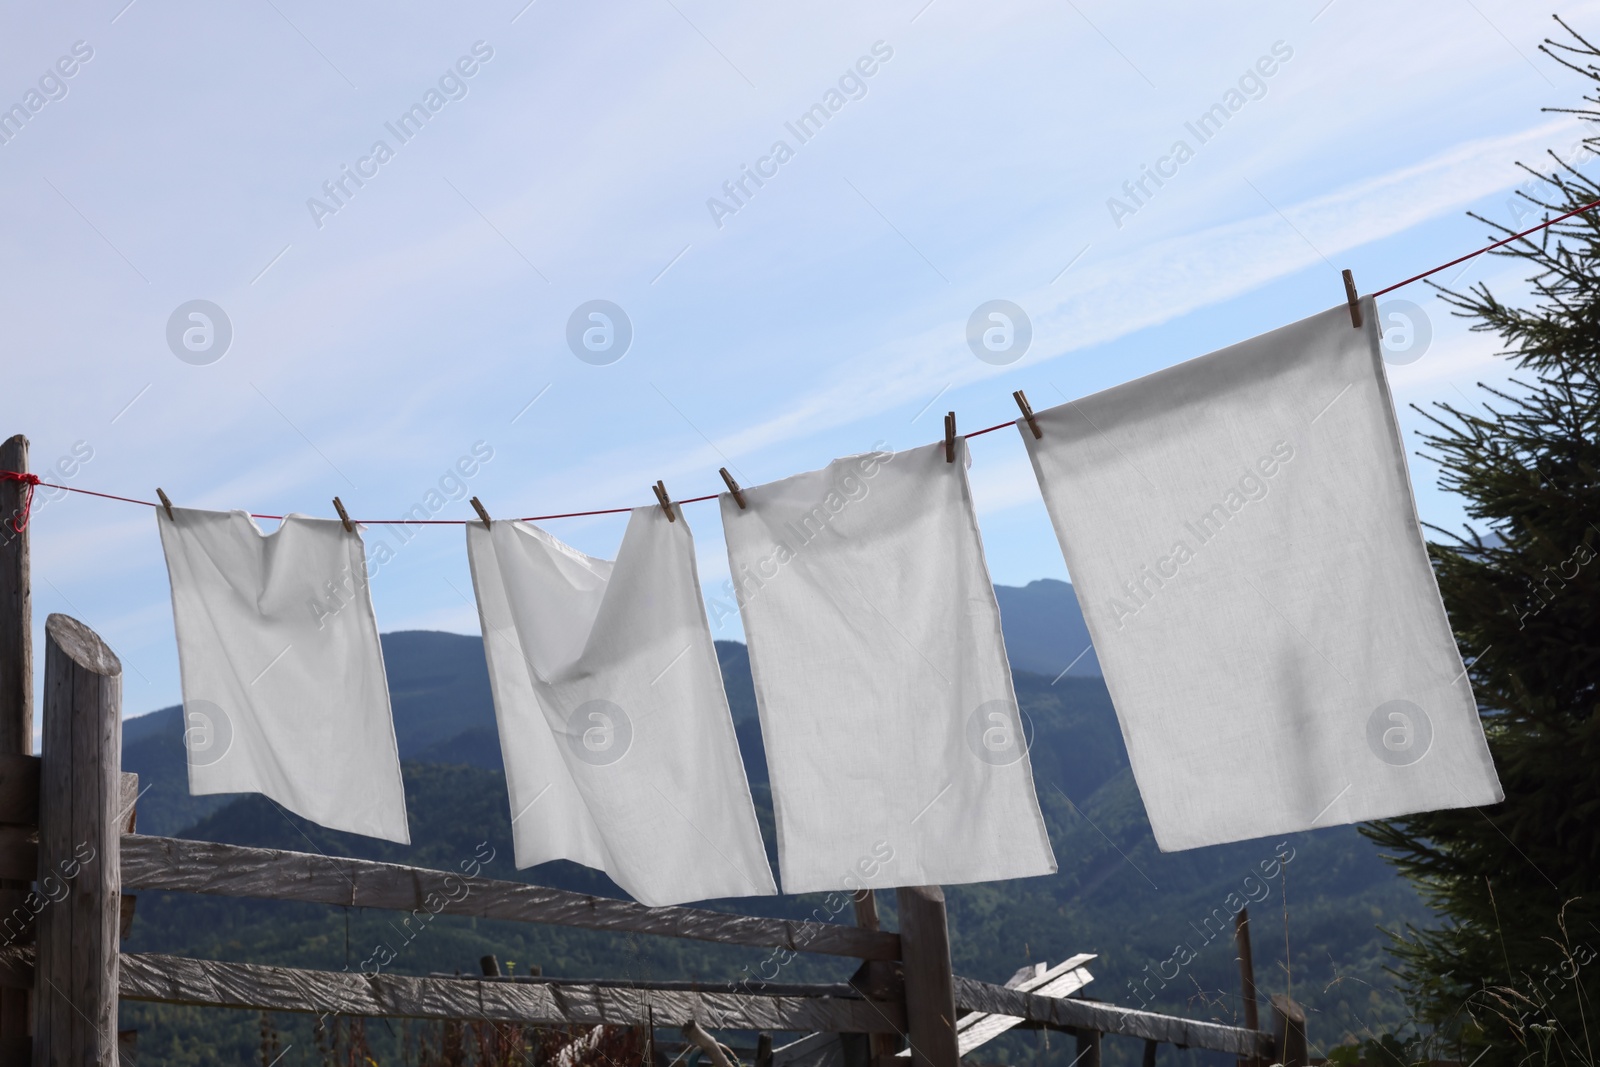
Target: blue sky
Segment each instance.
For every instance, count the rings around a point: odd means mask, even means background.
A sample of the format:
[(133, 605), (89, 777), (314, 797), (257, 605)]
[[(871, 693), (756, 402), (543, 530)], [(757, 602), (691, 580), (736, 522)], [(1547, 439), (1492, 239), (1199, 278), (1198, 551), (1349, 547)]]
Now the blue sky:
[[(0, 50), (0, 105), (43, 101), (0, 147), (0, 306), (7, 346), (3, 431), (31, 437), (35, 471), (89, 451), (66, 484), (199, 507), (330, 515), (336, 493), (356, 516), (394, 517), (414, 507), (475, 444), (494, 453), (466, 483), (497, 517), (645, 504), (657, 478), (678, 498), (720, 490), (719, 465), (754, 485), (869, 449), (935, 441), (948, 408), (966, 431), (1014, 417), (1013, 388), (1044, 409), (1341, 303), (1340, 267), (1372, 291), (1485, 242), (1468, 209), (1514, 225), (1515, 161), (1575, 152), (1582, 125), (1540, 108), (1575, 105), (1584, 84), (1536, 52), (1556, 10), (1581, 29), (1600, 29), (1600, 4), (1441, 0), (1380, 7), (1364, 0), (1195, 5), (921, 0), (776, 8), (697, 0), (319, 6), (288, 0), (229, 5), (113, 1), (8, 7)], [(128, 714), (176, 703), (179, 689), (165, 568), (149, 510), (81, 496), (41, 496), (33, 528), (35, 623), (60, 610), (92, 624), (124, 658)], [(972, 476), (995, 581), (1067, 576), (1019, 441), (1010, 430), (975, 440)], [(476, 631), (461, 530), (444, 526), (414, 537), (372, 579), (381, 628)], [(1408, 437), (1420, 422), (1404, 405), (1475, 398), (1475, 381), (1504, 379), (1492, 339), (1466, 333), (1420, 285), (1402, 293), (1427, 315), (1433, 338), (1424, 356), (1390, 373)], [(1005, 366), (978, 360), (966, 342), (968, 316), (991, 299), (1015, 302), (1033, 324), (1028, 351)], [(601, 366), (577, 358), (566, 339), (574, 309), (597, 299), (622, 307), (633, 333), (623, 358)], [(233, 336), (221, 359), (196, 365), (173, 354), (167, 322), (194, 299), (222, 308)], [(706, 593), (716, 595), (727, 569), (714, 507), (689, 505)], [(621, 517), (550, 522), (554, 534), (595, 555), (615, 552)], [(1462, 513), (1415, 458), (1412, 473), (1423, 519), (1453, 525)], [(1520, 290), (1517, 267), (1485, 258), (1452, 279)], [(1187, 127), (1218, 102), (1238, 106), (1204, 143)], [(803, 140), (788, 128), (819, 103), (829, 118)], [(418, 102), (428, 111), (422, 128), (389, 129)], [(1146, 165), (1171, 175), (1129, 198)], [(438, 517), (471, 517), (464, 495)]]

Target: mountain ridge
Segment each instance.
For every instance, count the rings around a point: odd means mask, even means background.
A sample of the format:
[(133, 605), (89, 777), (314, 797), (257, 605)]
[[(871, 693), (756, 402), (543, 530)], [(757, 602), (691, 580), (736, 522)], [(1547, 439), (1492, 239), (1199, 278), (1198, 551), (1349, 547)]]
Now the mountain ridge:
[[(1103, 678), (1063, 670), (1079, 652), (1068, 637), (1017, 656), (1013, 672), (1040, 807), (1060, 868), (1053, 876), (947, 887), (953, 961), (961, 975), (1002, 982), (1022, 963), (1095, 951), (1093, 998), (1192, 1017), (1239, 1021), (1238, 972), (1230, 939), (1210, 932), (1243, 901), (1255, 912), (1257, 980), (1264, 993), (1281, 991), (1291, 946), (1295, 996), (1311, 1011), (1313, 1040), (1326, 1047), (1342, 1035), (1403, 1024), (1404, 1008), (1385, 972), (1388, 939), (1379, 926), (1430, 925), (1433, 915), (1352, 826), (1163, 854), (1154, 842)], [(261, 795), (188, 797), (181, 708), (163, 709), (125, 723), (123, 767), (141, 774), (139, 831), (452, 870), (480, 846), (492, 855), (483, 875), (608, 896), (624, 895), (605, 875), (564, 861), (518, 871), (512, 863), (509, 808), (480, 638), (466, 635), (405, 631), (382, 635), (414, 843), (406, 846), (330, 831), (291, 815)], [(729, 980), (760, 973), (762, 954), (729, 947), (442, 916), (408, 936), (383, 912), (145, 892), (127, 950), (340, 970), (391, 957), (388, 972), (422, 974), (470, 968), (481, 954), (542, 966), (546, 975)], [(180, 1067), (254, 1055), (255, 1015), (128, 1003), (122, 1024), (141, 1028), (140, 1056)], [(768, 857), (779, 874), (770, 792), (746, 646), (718, 641), (717, 653)], [(736, 912), (850, 921), (850, 915), (828, 912), (828, 896), (745, 898), (697, 905)], [(1034, 589), (1034, 604), (1002, 616), (1015, 632), (1023, 619), (1072, 617), (1055, 598), (1072, 596), (1066, 582)], [(843, 981), (850, 963), (800, 954), (783, 966), (783, 981)], [(985, 1050), (987, 1062), (1035, 1060), (1037, 1036), (1018, 1034)], [(307, 1023), (282, 1019), (289, 1067), (315, 1044)], [(1138, 1050), (1110, 1040), (1105, 1063), (1137, 1063)], [(886, 924), (893, 925), (893, 893), (879, 893)], [(1189, 1052), (1184, 1063), (1232, 1062)], [(1264, 865), (1278, 867), (1276, 882), (1263, 876)]]

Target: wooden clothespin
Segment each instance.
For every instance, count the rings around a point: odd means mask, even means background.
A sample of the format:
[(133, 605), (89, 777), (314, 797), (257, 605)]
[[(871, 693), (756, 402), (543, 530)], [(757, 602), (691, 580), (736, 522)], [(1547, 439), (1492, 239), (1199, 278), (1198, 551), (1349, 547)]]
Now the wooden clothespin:
[(745, 498), (741, 488), (725, 467), (718, 470), (740, 509), (744, 510), (747, 506)]
[(1031, 406), (1021, 389), (1013, 392), (1014, 399), (1018, 405), (1035, 439), (1042, 439), (1042, 434)]
[(168, 518), (175, 521), (173, 513), (171, 501), (160, 487), (157, 487), (156, 492), (161, 504), (165, 511)]
[(1344, 269), (1342, 274), (1353, 327), (1359, 329), (1362, 325), (1362, 318), (1359, 301), (1359, 295), (1350, 270)]
[(669, 498), (662, 481), (658, 480), (653, 487), (656, 496), (669, 522), (675, 521), (675, 515)]
[(346, 511), (346, 510), (339, 497), (336, 496), (333, 500), (334, 507), (347, 533), (351, 533), (355, 532), (355, 528)]
[(477, 497), (473, 496), (470, 501), (472, 506), (482, 521), (486, 529), (491, 528), (491, 519), (485, 508)]
[(954, 411), (946, 413), (945, 422), (945, 455), (948, 463), (954, 463), (955, 456), (956, 421)]

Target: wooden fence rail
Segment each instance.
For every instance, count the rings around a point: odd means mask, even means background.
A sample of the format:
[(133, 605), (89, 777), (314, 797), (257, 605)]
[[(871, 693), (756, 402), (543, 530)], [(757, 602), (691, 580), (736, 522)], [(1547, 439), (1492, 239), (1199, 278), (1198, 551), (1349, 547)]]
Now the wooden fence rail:
[(1054, 1029), (1070, 1031), (1087, 1031), (1141, 1038), (1181, 1046), (1207, 1049), (1247, 1057), (1272, 1057), (1275, 1047), (1270, 1033), (1072, 998), (1039, 996), (965, 978), (954, 977), (956, 1003), (961, 1009), (1013, 1016)]
[(680, 907), (655, 907), (520, 883), (388, 863), (180, 839), (128, 835), (122, 840), (122, 878), (127, 888), (294, 901), (562, 925), (593, 930), (636, 933), (879, 960), (899, 960), (902, 946), (897, 934), (830, 923), (767, 918)]
[[(451, 1020), (468, 1019), (529, 1025), (641, 1025), (682, 1026), (693, 1021), (712, 1029), (897, 1033), (905, 1030), (902, 1005), (843, 996), (769, 996), (719, 991), (666, 990), (580, 983), (498, 982), (461, 978), (318, 971), (275, 966), (198, 960), (157, 954), (122, 954), (118, 989), (125, 1000), (286, 1012), (371, 1017)], [(31, 951), (13, 948), (0, 955), (0, 984), (33, 986)]]

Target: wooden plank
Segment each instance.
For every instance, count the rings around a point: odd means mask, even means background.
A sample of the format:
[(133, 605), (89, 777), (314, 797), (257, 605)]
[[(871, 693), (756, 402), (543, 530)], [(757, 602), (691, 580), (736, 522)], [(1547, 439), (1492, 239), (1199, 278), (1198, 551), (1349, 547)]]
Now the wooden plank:
[(904, 967), (907, 1027), (906, 1033), (913, 1067), (957, 1067), (960, 1053), (955, 1022), (957, 1018), (945, 903), (942, 889), (937, 886), (901, 887), (896, 890)]
[(0, 949), (0, 988), (11, 989), (32, 989), (35, 973), (33, 948), (24, 946), (9, 946)]
[[(33, 705), (31, 596), (29, 568), (29, 535), (25, 526), (20, 532), (15, 528), (22, 518), (22, 506), (28, 495), (28, 487), (18, 481), (0, 481), (0, 753), (16, 756), (33, 753)], [(17, 434), (0, 445), (0, 469), (21, 472), (28, 471), (28, 440)]]
[[(1069, 959), (1037, 976), (1007, 987), (1030, 993), (1057, 998), (1070, 996), (1092, 981), (1092, 974), (1081, 965), (1096, 957), (1092, 954), (1080, 954)], [(960, 1051), (963, 1057), (1024, 1021), (1016, 1016), (974, 1014), (964, 1016), (958, 1022), (958, 1038)]]
[(38, 884), (63, 884), (67, 895), (38, 914), (33, 1055), (37, 1063), (115, 1066), (118, 992), (120, 865), (121, 664), (93, 630), (66, 615), (51, 614), (46, 622), (44, 713), (42, 717)]
[[(34, 755), (0, 753), (0, 824), (38, 828), (40, 758)], [(124, 807), (131, 811), (138, 792), (138, 774), (122, 771), (121, 793)]]
[(35, 920), (38, 913), (45, 905), (45, 900), (31, 890), (11, 889), (0, 889), (0, 948), (16, 945), (30, 945), (34, 942), (36, 927)]
[(30, 754), (0, 752), (0, 823), (37, 827), (38, 817), (39, 758)]
[(1229, 1053), (1238, 1056), (1272, 1056), (1273, 1038), (1269, 1033), (1072, 998), (1051, 998), (959, 977), (954, 978), (955, 1003), (963, 1010), (1017, 1016), (1032, 1023), (1063, 1031), (1089, 1030)]
[(1254, 977), (1253, 958), (1247, 907), (1239, 910), (1235, 916), (1235, 935), (1241, 979), (1241, 990), (1244, 1012), (1244, 1023), (1248, 1029), (1259, 1029), (1258, 995)]
[(902, 1022), (895, 1006), (845, 998), (769, 997), (720, 992), (674, 992), (623, 987), (509, 982), (312, 971), (259, 965), (213, 962), (158, 955), (126, 954), (122, 957), (120, 987), (125, 999), (261, 1010), (394, 1018), (473, 1019), (534, 1025), (632, 1025), (683, 1026), (694, 1020), (707, 1029), (798, 1030), (867, 1033), (896, 1029)]
[(1102, 1067), (1102, 1035), (1099, 1031), (1079, 1030), (1076, 1035), (1077, 1056), (1073, 1063), (1082, 1067)]
[[(1254, 976), (1253, 959), (1248, 909), (1242, 907), (1235, 915), (1235, 939), (1241, 979), (1241, 996), (1243, 1004), (1243, 1022), (1246, 1028), (1255, 1030), (1260, 1028), (1258, 994)], [(1239, 1060), (1239, 1067), (1266, 1067), (1266, 1061), (1252, 1058)]]
[[(33, 752), (33, 656), (31, 610), (30, 540), (21, 505), (28, 499), (29, 487), (19, 481), (0, 481), (0, 755), (28, 760)], [(0, 1055), (6, 1063), (24, 1063), (23, 1050), (31, 1049), (30, 1030), (31, 1007), (26, 990), (0, 989)], [(20, 433), (0, 444), (0, 469), (18, 472), (29, 471), (29, 441)], [(22, 874), (10, 869), (0, 870), (0, 888), (25, 891), (29, 888), (35, 863), (25, 863)], [(0, 868), (6, 868), (9, 861), (26, 861), (30, 855), (0, 846)], [(37, 779), (35, 775), (32, 792), (30, 825), (37, 824)]]
[(844, 1067), (844, 1051), (839, 1035), (827, 1033), (812, 1033), (789, 1044), (775, 1049), (773, 1055), (773, 1067)]
[(25, 889), (31, 885), (37, 873), (37, 829), (20, 826), (0, 825), (0, 880), (0, 884), (9, 889), (21, 888)]
[(899, 935), (831, 923), (775, 919), (676, 907), (651, 908), (640, 904), (536, 886), (387, 863), (178, 839), (129, 835), (122, 842), (123, 883), (126, 889), (161, 890), (449, 914), (663, 936), (872, 959), (898, 959), (901, 950)]
[[(735, 980), (724, 982), (697, 980), (661, 980), (618, 978), (571, 978), (518, 976), (477, 976), (443, 972), (430, 972), (427, 977), (529, 984), (611, 987), (665, 991), (725, 993), (741, 993), (764, 996), (859, 998), (864, 995), (860, 990), (846, 983), (775, 983)], [(882, 1002), (887, 998), (868, 997)]]
[(1285, 1067), (1305, 1067), (1309, 1062), (1306, 1016), (1302, 1007), (1284, 994), (1273, 994), (1270, 999), (1276, 1045), (1280, 1052), (1279, 1062)]
[(133, 833), (135, 828), (136, 804), (140, 792), (138, 774), (133, 772), (120, 772), (118, 803), (118, 819), (121, 833)]
[[(853, 912), (856, 926), (864, 930), (877, 931), (881, 929), (875, 890), (861, 889), (852, 894)], [(894, 964), (887, 961), (871, 961), (863, 964), (860, 980), (865, 986), (878, 986), (897, 981), (894, 971)], [(878, 1060), (895, 1054), (901, 1046), (902, 1040), (899, 1034), (875, 1034), (869, 1036), (869, 1055), (874, 1062)]]

